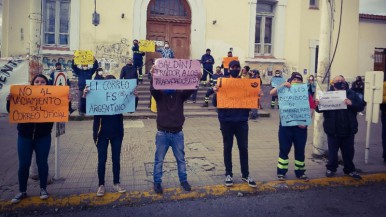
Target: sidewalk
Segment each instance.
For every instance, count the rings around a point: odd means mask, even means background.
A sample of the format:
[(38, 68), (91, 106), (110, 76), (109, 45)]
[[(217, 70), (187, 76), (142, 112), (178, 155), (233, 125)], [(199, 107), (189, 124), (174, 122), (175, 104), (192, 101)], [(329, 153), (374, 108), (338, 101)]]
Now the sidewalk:
[[(95, 194), (98, 186), (97, 169), (97, 151), (92, 139), (92, 121), (86, 121), (70, 121), (66, 126), (66, 134), (61, 137), (60, 145), (61, 179), (48, 186), (47, 190), (53, 197), (62, 198), (70, 195)], [(218, 186), (224, 183), (224, 172), (222, 140), (218, 119), (211, 117), (204, 118), (187, 118), (184, 127), (186, 159), (187, 163), (188, 179), (193, 187)], [(121, 157), (121, 184), (130, 192), (152, 192), (152, 176), (155, 146), (154, 142), (156, 130), (156, 123), (154, 119), (144, 119), (142, 120), (125, 120), (125, 134)], [(279, 119), (277, 109), (269, 110), (271, 117), (249, 122), (249, 158), (250, 176), (260, 183), (276, 180), (276, 169), (278, 154), (278, 142), (277, 135)], [(2, 141), (2, 147), (0, 147), (0, 157), (2, 161), (0, 168), (0, 202), (8, 201), (18, 192), (16, 142), (16, 126), (8, 123), (8, 117), (0, 117), (1, 125), (0, 129)], [(369, 165), (364, 164), (365, 136), (366, 129), (364, 116), (357, 116), (360, 123), (359, 132), (356, 137), (356, 143), (355, 164), (362, 174), (385, 173), (386, 168), (381, 157), (382, 150), (381, 137), (381, 124), (372, 125)], [(306, 149), (306, 174), (312, 179), (325, 178), (325, 159), (312, 159), (312, 150), (313, 126), (308, 128), (308, 137)], [(163, 188), (179, 189), (176, 163), (170, 149), (164, 162)], [(234, 141), (233, 156), (234, 183), (242, 183), (236, 141)], [(106, 192), (114, 192), (112, 188), (112, 169), (111, 159), (108, 159), (106, 170)], [(28, 192), (30, 196), (39, 196), (39, 183), (29, 179)], [(50, 174), (54, 174), (54, 136), (49, 160)], [(294, 166), (293, 151), (290, 156), (288, 179), (296, 179), (293, 172)], [(338, 177), (343, 175), (342, 166), (338, 170)]]

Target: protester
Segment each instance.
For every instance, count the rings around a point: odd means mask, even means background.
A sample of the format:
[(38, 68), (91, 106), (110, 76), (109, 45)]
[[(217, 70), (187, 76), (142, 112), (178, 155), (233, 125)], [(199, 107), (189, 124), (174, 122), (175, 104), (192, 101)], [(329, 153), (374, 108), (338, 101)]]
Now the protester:
[[(120, 78), (121, 79), (136, 79), (137, 86), (139, 84), (138, 75), (136, 69), (133, 65), (133, 60), (131, 59), (129, 59), (127, 64), (121, 69)], [(137, 108), (138, 104), (139, 98), (140, 97), (136, 96), (135, 100), (135, 108)]]
[[(364, 107), (364, 103), (355, 92), (349, 89), (343, 76), (339, 75), (333, 79), (333, 85), (334, 91), (346, 91), (347, 98), (343, 102), (347, 105), (347, 109), (329, 110), (320, 111), (318, 107), (316, 108), (316, 112), (323, 113), (324, 119), (323, 125), (325, 133), (327, 134), (328, 148), (328, 160), (326, 174), (327, 177), (333, 177), (336, 173), (338, 166), (338, 151), (341, 150), (344, 168), (342, 172), (357, 180), (363, 179), (357, 172), (353, 160), (355, 151), (354, 144), (355, 135), (358, 131), (357, 111), (358, 112), (362, 111)], [(319, 106), (319, 100), (316, 100), (316, 106)]]
[(309, 95), (312, 95), (310, 96), (314, 97), (316, 90), (316, 84), (315, 79), (313, 75), (310, 75), (307, 81), (307, 87)]
[(260, 98), (264, 95), (262, 91), (262, 80), (260, 76), (259, 70), (255, 69), (251, 71), (253, 72), (249, 74), (251, 74), (251, 78), (259, 78), (260, 80), (260, 90), (261, 90), (259, 94), (258, 103), (258, 108), (254, 109), (251, 109), (250, 115), (250, 119), (252, 120), (256, 120), (258, 117), (258, 109), (262, 109), (261, 102), (260, 103)]
[[(364, 100), (364, 83), (361, 76), (357, 76), (356, 80), (352, 84), (352, 85), (351, 89), (358, 95), (361, 100)], [(360, 115), (364, 115), (365, 114), (361, 112), (357, 113)]]
[(136, 39), (134, 40), (133, 41), (133, 45), (132, 49), (133, 53), (134, 67), (136, 70), (137, 71), (138, 69), (138, 80), (141, 85), (143, 81), (142, 69), (143, 65), (143, 56), (146, 54), (143, 52), (139, 51), (139, 47), (138, 40)]
[(97, 70), (97, 72), (94, 78), (94, 80), (103, 80), (104, 78), (103, 73), (103, 69), (101, 68), (97, 68), (96, 72)]
[[(153, 86), (153, 78), (151, 81), (151, 95), (155, 98), (157, 109), (157, 116), (156, 120), (157, 124), (157, 131), (155, 140), (156, 146), (154, 166), (154, 191), (158, 194), (163, 194), (162, 181), (163, 167), (164, 159), (169, 147), (171, 147), (177, 162), (178, 175), (181, 186), (186, 191), (191, 191), (191, 187), (187, 180), (184, 146), (184, 135), (182, 130), (185, 119), (183, 111), (184, 101), (192, 94), (194, 90), (156, 90)], [(154, 72), (154, 65), (151, 70), (152, 75)], [(199, 79), (203, 76), (199, 73)]]
[(156, 52), (160, 52), (162, 54), (162, 58), (175, 58), (173, 50), (171, 49), (168, 41), (165, 41), (164, 43), (164, 47), (160, 49), (157, 49)]
[[(111, 148), (112, 167), (113, 175), (113, 188), (118, 192), (123, 194), (127, 190), (120, 185), (120, 160), (122, 143), (124, 135), (123, 116), (122, 114), (116, 114), (114, 115), (94, 115), (93, 126), (93, 139), (98, 151), (98, 162), (97, 166), (99, 185), (96, 196), (104, 196), (105, 192), (105, 176), (108, 146), (110, 142)], [(82, 99), (85, 104), (86, 96), (90, 91), (87, 85), (82, 96)], [(105, 79), (115, 79), (114, 75), (107, 75)]]
[[(257, 186), (255, 182), (249, 175), (248, 152), (248, 121), (250, 109), (230, 109), (218, 108), (218, 117), (220, 124), (220, 129), (222, 133), (223, 139), (224, 151), (225, 177), (225, 184), (228, 188), (233, 185), (232, 160), (232, 153), (233, 141), (234, 135), (236, 138), (239, 151), (242, 179), (243, 181), (247, 182), (250, 187), (255, 187)], [(229, 67), (230, 79), (237, 79), (240, 72), (240, 64), (238, 60), (234, 60), (229, 63)], [(214, 91), (216, 92), (221, 88), (218, 84), (214, 87)], [(214, 103), (217, 107), (217, 100), (215, 97)]]
[(203, 75), (201, 79), (202, 84), (205, 86), (206, 86), (207, 82), (207, 78), (209, 73), (209, 79), (213, 78), (212, 77), (213, 71), (213, 66), (215, 62), (213, 56), (211, 55), (211, 51), (208, 47), (208, 49), (206, 49), (206, 53), (201, 57), (201, 63), (203, 67)]
[[(279, 155), (277, 167), (277, 176), (280, 181), (285, 180), (286, 174), (288, 172), (289, 158), (288, 156), (291, 149), (292, 145), (294, 146), (295, 158), (295, 174), (298, 179), (305, 181), (309, 181), (308, 177), (305, 174), (305, 149), (307, 138), (307, 125), (287, 126), (282, 126), (282, 120), (280, 120), (278, 138), (279, 136)], [(291, 88), (292, 85), (300, 84), (303, 83), (303, 78), (301, 74), (297, 72), (294, 72), (289, 80), (289, 82), (285, 82), (282, 86), (273, 88), (269, 93), (273, 96), (277, 96), (278, 90), (280, 88)], [(315, 108), (310, 95), (308, 95), (311, 109)], [(293, 103), (297, 103), (295, 100)]]
[[(229, 67), (229, 65), (227, 69), (225, 66), (223, 61), (221, 67), (222, 68), (224, 69), (224, 77), (229, 77), (230, 76), (228, 71)], [(233, 55), (232, 51), (228, 51), (227, 56), (228, 57), (233, 57)]]
[[(11, 203), (17, 203), (27, 197), (27, 185), (33, 152), (35, 152), (40, 184), (40, 199), (44, 200), (48, 198), (49, 195), (46, 189), (47, 185), (48, 171), (48, 157), (51, 145), (51, 133), (53, 126), (53, 122), (48, 122), (44, 123), (17, 123), (18, 137), (17, 145), (19, 166), (18, 172), (19, 188), (19, 192), (11, 201)], [(32, 79), (31, 84), (36, 86), (45, 85), (49, 85), (49, 81), (43, 74), (38, 74)], [(10, 101), (13, 97), (10, 93), (7, 98), (7, 111), (10, 112)]]
[(212, 75), (211, 81), (212, 87), (208, 89), (205, 95), (204, 102), (204, 104), (200, 107), (208, 107), (209, 105), (209, 98), (214, 92), (213, 87), (217, 84), (217, 80), (222, 77), (224, 76), (221, 70), (221, 68), (222, 67), (218, 66), (216, 68), (216, 73)]
[(250, 67), (248, 66), (244, 66), (241, 70), (240, 76), (239, 77), (243, 79), (247, 79), (251, 78), (250, 69)]
[(84, 116), (84, 113), (80, 111), (82, 107), (86, 106), (82, 104), (82, 100), (81, 100), (85, 86), (86, 86), (86, 80), (91, 80), (92, 77), (98, 67), (98, 63), (94, 56), (94, 61), (92, 65), (75, 65), (75, 61), (73, 59), (72, 62), (72, 66), (73, 72), (78, 78), (78, 84), (79, 104), (78, 108), (79, 112), (79, 115)]
[[(272, 95), (271, 102), (271, 109), (274, 109), (275, 105), (277, 105), (278, 110), (279, 109), (279, 105), (278, 103), (276, 104), (276, 100), (278, 99), (277, 95)], [(275, 73), (274, 77), (271, 79), (271, 89), (275, 88), (272, 86), (272, 79), (278, 78), (281, 78), (282, 76), (282, 74), (280, 70), (276, 70)]]

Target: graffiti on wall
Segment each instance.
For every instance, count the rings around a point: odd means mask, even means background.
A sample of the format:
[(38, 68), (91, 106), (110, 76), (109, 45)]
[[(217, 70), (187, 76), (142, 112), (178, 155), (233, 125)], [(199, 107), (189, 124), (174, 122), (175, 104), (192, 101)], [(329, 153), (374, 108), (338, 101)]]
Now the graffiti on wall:
[(101, 67), (103, 68), (105, 72), (113, 73), (119, 73), (121, 69), (127, 62), (129, 58), (130, 50), (131, 46), (129, 40), (125, 38), (122, 38), (119, 42), (113, 43), (108, 43), (100, 44), (96, 46), (95, 55), (99, 62)]

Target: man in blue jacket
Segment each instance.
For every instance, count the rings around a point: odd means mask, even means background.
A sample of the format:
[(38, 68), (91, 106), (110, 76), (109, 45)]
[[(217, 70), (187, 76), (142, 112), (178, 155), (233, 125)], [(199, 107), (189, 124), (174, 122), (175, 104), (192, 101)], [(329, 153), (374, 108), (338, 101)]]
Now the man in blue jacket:
[[(220, 129), (222, 133), (223, 138), (224, 152), (224, 161), (226, 173), (225, 185), (229, 187), (233, 185), (232, 160), (232, 155), (233, 139), (235, 135), (239, 151), (242, 177), (243, 181), (247, 182), (250, 187), (255, 187), (257, 186), (255, 182), (249, 175), (248, 152), (248, 133), (249, 129), (248, 122), (250, 109), (226, 109), (218, 108), (218, 117), (220, 124)], [(229, 63), (229, 67), (230, 79), (239, 79), (238, 76), (240, 72), (240, 65), (239, 61), (234, 60)], [(217, 84), (213, 89), (216, 93), (220, 87), (218, 85), (220, 81), (219, 80)], [(217, 107), (217, 102), (215, 98), (214, 103)]]
[(213, 56), (210, 54), (211, 52), (210, 48), (206, 49), (206, 53), (202, 56), (201, 61), (202, 66), (203, 64), (203, 75), (201, 79), (203, 85), (206, 86), (208, 74), (209, 72), (209, 76), (211, 80), (213, 73), (213, 67), (214, 61), (215, 63)]
[(136, 39), (134, 40), (133, 41), (133, 48), (132, 46), (133, 55), (134, 67), (138, 73), (138, 80), (141, 85), (143, 80), (142, 72), (143, 60), (143, 55), (144, 57), (145, 53), (140, 51), (139, 50), (138, 40)]

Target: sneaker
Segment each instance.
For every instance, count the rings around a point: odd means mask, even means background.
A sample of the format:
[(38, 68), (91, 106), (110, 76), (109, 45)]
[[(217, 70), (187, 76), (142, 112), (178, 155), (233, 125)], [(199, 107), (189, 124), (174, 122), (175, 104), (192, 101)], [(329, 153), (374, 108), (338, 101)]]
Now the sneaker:
[(300, 180), (307, 182), (309, 181), (309, 179), (304, 173), (302, 176), (298, 177), (296, 177)]
[(355, 179), (356, 180), (360, 180), (363, 178), (355, 171), (353, 172), (352, 172), (348, 174), (347, 175)]
[(248, 183), (249, 186), (254, 188), (258, 186), (257, 185), (254, 180), (250, 177), (249, 176), (247, 177), (242, 177), (242, 180)]
[(163, 193), (163, 189), (161, 185), (161, 183), (154, 183), (154, 191), (158, 194), (162, 194)]
[(105, 192), (105, 188), (104, 185), (100, 185), (98, 188), (97, 194), (95, 194), (99, 197), (100, 197), (104, 196)]
[(186, 181), (182, 182), (181, 181), (181, 185), (185, 191), (191, 191), (191, 187), (189, 183)]
[(123, 188), (123, 186), (122, 188), (118, 182), (116, 185), (115, 183), (113, 187), (117, 192), (121, 193), (125, 193), (126, 191), (127, 190)]
[(229, 175), (227, 175), (225, 180), (225, 184), (228, 188), (229, 187), (233, 185), (233, 180), (231, 176)]
[(15, 196), (11, 201), (11, 203), (16, 204), (14, 203), (18, 203), (23, 199), (27, 197), (27, 193), (25, 192), (21, 192), (16, 195)]
[(335, 176), (335, 172), (334, 172), (330, 170), (326, 170), (326, 177), (331, 177)]
[(49, 195), (46, 189), (42, 188), (41, 187), (40, 194), (40, 199), (44, 200), (48, 198), (49, 196)]
[(285, 175), (281, 174), (278, 174), (277, 176), (279, 181), (284, 181), (285, 179)]

